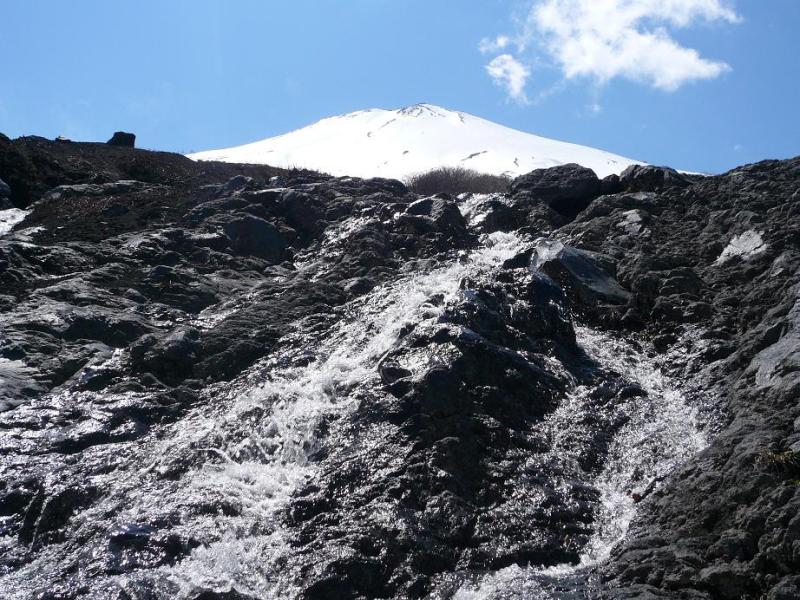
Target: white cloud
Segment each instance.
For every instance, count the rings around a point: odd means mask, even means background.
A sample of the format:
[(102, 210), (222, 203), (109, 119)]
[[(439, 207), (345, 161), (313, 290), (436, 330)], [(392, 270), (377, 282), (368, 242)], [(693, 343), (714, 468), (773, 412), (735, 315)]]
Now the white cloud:
[[(521, 54), (534, 43), (567, 79), (585, 78), (602, 85), (616, 78), (622, 78), (666, 91), (673, 91), (692, 81), (712, 79), (731, 69), (725, 62), (703, 58), (695, 49), (682, 46), (671, 36), (671, 30), (687, 28), (701, 22), (719, 22), (736, 23), (741, 20), (727, 0), (534, 0), (518, 35), (512, 40)], [(518, 65), (525, 68), (521, 58), (508, 56)], [(499, 36), (506, 40), (506, 46), (513, 42), (506, 36)], [(491, 51), (491, 44), (486, 43), (487, 51)]]
[(527, 104), (528, 100), (525, 90), (526, 83), (530, 75), (530, 70), (523, 64), (517, 60), (510, 54), (503, 54), (494, 58), (491, 62), (486, 65), (486, 70), (493, 80), (495, 84), (504, 89), (510, 98), (522, 104)]
[(489, 38), (483, 38), (479, 44), (479, 49), (482, 54), (494, 53), (506, 49), (511, 42), (511, 38), (505, 35), (500, 35), (493, 39)]

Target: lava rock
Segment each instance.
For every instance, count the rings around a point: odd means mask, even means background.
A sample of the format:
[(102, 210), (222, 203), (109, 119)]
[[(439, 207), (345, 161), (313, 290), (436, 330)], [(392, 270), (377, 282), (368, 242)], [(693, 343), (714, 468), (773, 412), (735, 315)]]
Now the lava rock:
[[(767, 161), (708, 177), (641, 170), (599, 182), (575, 166), (530, 177), (510, 193), (468, 198), (419, 197), (394, 180), (346, 178), (261, 166), (195, 162), (178, 155), (108, 146), (0, 136), (0, 170), (17, 206), (30, 209), (24, 226), (0, 236), (0, 408), (0, 537), (0, 595), (27, 597), (246, 597), (278, 596), (319, 597), (450, 597), (486, 574), (499, 595), (513, 594), (499, 568), (534, 597), (542, 585), (580, 597), (795, 598), (800, 567), (800, 458), (800, 343), (800, 160)], [(627, 534), (592, 572), (543, 580), (539, 566), (578, 564), (619, 522), (605, 512), (606, 475), (625, 481), (614, 506), (635, 514)], [(662, 464), (658, 441), (671, 442), (683, 414), (691, 444)], [(236, 569), (217, 561), (208, 582), (187, 583), (180, 572), (235, 555)], [(744, 233), (763, 242), (753, 255), (738, 254), (727, 244)]]
[(136, 138), (135, 134), (119, 131), (113, 134), (112, 138), (108, 140), (107, 144), (113, 146), (132, 148), (136, 147), (135, 146), (135, 142)]
[(430, 217), (440, 230), (450, 232), (460, 232), (465, 230), (466, 224), (462, 215), (456, 204), (447, 197), (441, 196), (435, 196), (415, 201), (406, 208), (405, 214)]
[(543, 201), (556, 211), (565, 215), (574, 215), (588, 205), (591, 200), (602, 193), (602, 185), (593, 170), (572, 163), (545, 169), (538, 169), (517, 178), (510, 184), (510, 190), (512, 194), (524, 193), (535, 200)]
[(619, 185), (625, 190), (631, 192), (653, 192), (672, 187), (686, 187), (692, 184), (690, 180), (672, 168), (647, 165), (632, 165), (623, 171), (619, 177)]
[(150, 334), (141, 338), (131, 346), (131, 359), (136, 369), (143, 371), (148, 371), (159, 377), (171, 380), (181, 380), (191, 375), (200, 345), (200, 334), (197, 328), (182, 326), (160, 339), (155, 334)]
[(273, 263), (280, 263), (283, 259), (284, 253), (288, 245), (286, 239), (274, 225), (263, 219), (248, 215), (237, 216), (227, 215), (218, 219), (213, 223), (221, 223), (223, 231), (230, 243), (231, 248), (235, 253), (255, 256), (266, 259)]
[(153, 186), (144, 182), (132, 180), (123, 180), (100, 184), (84, 184), (66, 185), (58, 186), (50, 190), (41, 198), (40, 203), (59, 201), (71, 198), (94, 197), (108, 196), (133, 193), (152, 189)]
[(607, 269), (608, 262), (601, 259), (598, 255), (567, 246), (555, 240), (538, 239), (531, 261), (531, 269), (542, 271), (557, 281), (568, 290), (568, 295), (575, 301), (591, 306), (599, 301), (614, 304), (625, 304), (630, 300), (631, 294), (622, 287)]

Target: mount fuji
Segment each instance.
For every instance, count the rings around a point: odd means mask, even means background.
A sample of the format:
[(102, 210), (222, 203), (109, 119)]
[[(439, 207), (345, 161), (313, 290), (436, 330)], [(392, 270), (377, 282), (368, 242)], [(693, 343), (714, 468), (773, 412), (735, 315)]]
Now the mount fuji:
[(286, 134), (232, 148), (194, 153), (188, 156), (195, 160), (233, 162), (313, 169), (338, 176), (381, 177), (401, 179), (439, 167), (462, 167), (489, 174), (515, 176), (540, 168), (552, 167), (567, 163), (577, 163), (594, 170), (599, 177), (621, 172), (630, 165), (642, 162), (589, 147), (549, 139), (503, 126), (466, 113), (443, 108), (430, 104), (418, 104), (398, 110), (369, 109), (324, 119), (308, 126)]

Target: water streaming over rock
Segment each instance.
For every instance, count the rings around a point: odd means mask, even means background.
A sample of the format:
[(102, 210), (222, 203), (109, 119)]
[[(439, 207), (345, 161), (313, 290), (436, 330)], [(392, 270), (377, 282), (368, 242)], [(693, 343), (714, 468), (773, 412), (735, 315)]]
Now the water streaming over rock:
[(377, 367), (382, 357), (392, 348), (405, 328), (436, 320), (460, 292), (459, 286), (464, 277), (475, 277), (498, 266), (518, 252), (524, 242), (515, 235), (498, 233), (486, 237), (480, 249), (458, 257), (450, 264), (382, 286), (346, 308), (341, 322), (317, 341), (312, 342), (300, 332), (285, 339), (288, 349), (251, 373), (243, 389), (236, 392), (232, 405), (221, 421), (210, 425), (225, 436), (224, 447), (208, 448), (223, 460), (203, 467), (190, 482), (193, 487), (245, 504), (248, 510), (236, 519), (228, 519), (223, 526), (227, 530), (220, 540), (195, 552), (169, 573), (185, 594), (197, 588), (236, 589), (261, 597), (285, 597), (293, 592), (280, 575), (281, 558), (288, 561), (284, 534), (276, 524), (261, 533), (253, 533), (275, 518), (295, 489), (315, 478), (313, 457), (325, 444), (325, 430), (331, 421), (342, 418), (359, 402), (359, 390), (379, 388)]
[[(111, 498), (79, 515), (83, 525), (95, 522), (108, 529), (109, 539), (124, 539), (150, 535), (140, 520), (176, 519), (175, 512), (181, 513), (172, 533), (200, 546), (174, 567), (142, 571), (140, 575), (102, 578), (107, 586), (134, 594), (143, 587), (178, 597), (189, 597), (200, 590), (228, 591), (233, 589), (262, 598), (284, 598), (298, 592), (285, 574), (290, 553), (280, 515), (294, 491), (315, 478), (314, 456), (325, 445), (325, 432), (330, 423), (347, 415), (359, 401), (359, 392), (380, 386), (376, 366), (406, 328), (435, 321), (461, 292), (461, 281), (490, 272), (520, 251), (526, 240), (514, 234), (497, 233), (485, 236), (477, 250), (455, 255), (449, 262), (425, 272), (411, 273), (343, 307), (335, 325), (315, 333), (313, 324), (301, 322), (278, 343), (280, 350), (229, 385), (213, 385), (206, 393), (210, 402), (140, 450), (131, 471), (114, 472), (116, 490)], [(51, 545), (36, 562), (0, 580), (0, 587), (14, 598), (25, 598), (34, 590), (47, 585), (52, 565), (66, 548)], [(328, 261), (335, 252), (335, 244), (365, 221), (358, 216), (327, 235), (323, 243)], [(66, 394), (53, 400), (58, 403), (102, 402), (102, 398), (86, 393), (79, 398)], [(102, 513), (120, 503), (126, 507), (113, 523), (103, 523)]]
[(420, 197), (395, 180), (343, 178), (257, 166), (194, 163), (176, 155), (32, 138), (0, 141), (0, 163), (15, 166), (14, 180), (27, 182), (20, 210), (0, 227), (0, 597), (15, 600), (254, 600), (262, 598), (518, 598), (745, 597), (796, 598), (799, 422), (797, 409), (797, 160), (769, 161), (713, 177), (695, 177), (652, 166), (603, 181), (575, 164), (518, 177), (504, 194)]
[[(465, 585), (454, 595), (457, 600), (521, 598), (558, 599), (582, 598), (600, 592), (591, 569), (606, 559), (615, 545), (623, 540), (636, 513), (637, 503), (654, 491), (671, 472), (701, 451), (709, 443), (697, 418), (698, 400), (688, 401), (683, 392), (683, 384), (665, 375), (656, 360), (639, 345), (585, 326), (576, 328), (578, 343), (589, 356), (600, 364), (619, 373), (633, 385), (631, 393), (640, 385), (642, 393), (633, 393), (615, 406), (608, 406), (608, 417), (623, 423), (608, 444), (608, 452), (604, 465), (598, 474), (587, 482), (599, 491), (599, 501), (595, 511), (592, 535), (585, 547), (578, 563), (545, 568), (513, 566), (484, 577), (477, 583)], [(567, 463), (581, 459), (573, 450), (582, 448), (574, 439), (592, 434), (576, 425), (590, 408), (592, 394), (597, 390), (578, 385), (542, 425), (554, 441), (550, 451), (553, 460)]]
[[(426, 271), (409, 272), (342, 307), (333, 326), (301, 321), (278, 342), (277, 351), (229, 384), (215, 384), (205, 391), (209, 402), (133, 453), (136, 457), (117, 472), (113, 495), (77, 516), (75, 528), (88, 528), (87, 535), (101, 538), (89, 557), (79, 549), (51, 545), (32, 563), (0, 580), (0, 586), (10, 598), (27, 598), (30, 590), (46, 588), (52, 566), (64, 552), (77, 561), (97, 562), (99, 552), (115, 551), (142, 567), (128, 575), (96, 577), (93, 585), (137, 596), (141, 591), (189, 599), (204, 591), (244, 594), (255, 598), (282, 598), (300, 595), (291, 534), (283, 516), (294, 493), (317, 479), (317, 462), (329, 443), (351, 443), (340, 435), (329, 440), (328, 433), (381, 385), (377, 367), (410, 326), (419, 330), (436, 323), (464, 291), (464, 280), (490, 280), (502, 264), (532, 244), (524, 235), (500, 232), (484, 236), (476, 250), (453, 254), (449, 260)], [(461, 585), (456, 598), (542, 597), (606, 557), (611, 547), (622, 538), (635, 512), (634, 495), (646, 493), (675, 467), (705, 444), (675, 383), (665, 378), (640, 348), (589, 328), (579, 327), (577, 341), (582, 350), (603, 369), (614, 371), (643, 390), (608, 408), (606, 419), (622, 423), (607, 444), (607, 456), (600, 471), (589, 479), (590, 469), (580, 466), (593, 444), (575, 444), (576, 438), (595, 435), (590, 421), (580, 426), (597, 386), (577, 384), (533, 433), (546, 437), (550, 449), (536, 460), (554, 463), (577, 482), (594, 487), (599, 495), (591, 537), (578, 564), (541, 569), (512, 566)], [(172, 565), (149, 565), (128, 548), (155, 534), (144, 522), (170, 522), (170, 532), (160, 543), (189, 545), (189, 553)], [(337, 254), (337, 245), (369, 220), (355, 216), (324, 236), (321, 255), (329, 260)], [(403, 366), (412, 374), (433, 360), (447, 362), (450, 358), (423, 353), (406, 353)], [(461, 210), (475, 221), (481, 221), (479, 206), (488, 196), (468, 197)], [(57, 403), (104, 401), (87, 393), (76, 399), (67, 394), (54, 398)], [(313, 270), (314, 254), (297, 258), (301, 268)], [(201, 326), (215, 315), (211, 308), (197, 319)], [(113, 523), (104, 523), (102, 514), (117, 509)], [(216, 309), (225, 314), (235, 299)], [(111, 550), (103, 548), (102, 537), (110, 539)]]

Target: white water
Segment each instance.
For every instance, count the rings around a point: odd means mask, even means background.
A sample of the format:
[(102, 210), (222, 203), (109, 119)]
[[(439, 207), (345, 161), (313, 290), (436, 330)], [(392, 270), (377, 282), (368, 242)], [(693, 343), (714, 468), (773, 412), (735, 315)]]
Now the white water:
[[(182, 509), (181, 522), (173, 528), (180, 535), (201, 540), (204, 544), (177, 565), (142, 573), (144, 577), (171, 581), (177, 586), (176, 597), (187, 597), (201, 588), (223, 592), (233, 589), (261, 598), (291, 598), (298, 592), (292, 586), (296, 576), (287, 566), (292, 550), (280, 515), (294, 492), (317, 477), (313, 455), (324, 441), (324, 425), (346, 416), (358, 405), (360, 389), (377, 390), (377, 365), (397, 341), (406, 324), (433, 324), (459, 295), (460, 281), (494, 270), (528, 244), (515, 234), (497, 233), (483, 238), (481, 247), (429, 271), (415, 273), (378, 288), (350, 304), (334, 326), (315, 340), (304, 322), (282, 339), (276, 357), (263, 361), (234, 383), (210, 388), (208, 406), (175, 425), (167, 436), (148, 449), (155, 461), (123, 481), (120, 473), (99, 474), (96, 480), (113, 479), (126, 505), (114, 518), (120, 525)], [(512, 567), (489, 575), (459, 591), (457, 598), (561, 598), (551, 587), (605, 559), (613, 546), (624, 536), (637, 509), (629, 491), (641, 492), (705, 446), (679, 385), (662, 374), (655, 363), (630, 345), (589, 329), (578, 328), (578, 342), (601, 365), (641, 384), (650, 396), (630, 399), (618, 407), (631, 418), (614, 439), (607, 462), (592, 484), (602, 493), (593, 536), (579, 565), (543, 569)], [(543, 424), (550, 438), (554, 460), (574, 460), (565, 434), (576, 415), (588, 406), (590, 389), (578, 387)], [(9, 577), (0, 588), (21, 590), (13, 598), (27, 598), (34, 581), (60, 560), (56, 545), (41, 552), (40, 559)], [(174, 457), (200, 452), (208, 461), (173, 483), (151, 476), (168, 472)], [(339, 243), (363, 224), (359, 217), (328, 233), (325, 243), (326, 251), (336, 252)], [(212, 504), (236, 506), (235, 514), (197, 514), (195, 507), (203, 498)], [(101, 503), (79, 517), (88, 522), (103, 523), (108, 506)], [(134, 579), (110, 576), (109, 585), (127, 589), (133, 598), (139, 589)], [(477, 198), (468, 199), (462, 210), (478, 219)]]
[[(497, 233), (484, 237), (482, 247), (450, 264), (379, 287), (350, 305), (346, 317), (311, 349), (299, 333), (284, 340), (293, 349), (262, 365), (243, 388), (233, 392), (232, 407), (221, 421), (208, 420), (209, 432), (229, 432), (208, 448), (209, 455), (224, 458), (197, 471), (189, 483), (199, 493), (231, 499), (245, 507), (239, 516), (216, 520), (215, 526), (224, 528), (216, 542), (201, 548), (166, 573), (185, 596), (196, 589), (237, 590), (263, 598), (285, 598), (297, 593), (283, 561), (292, 552), (276, 516), (296, 490), (315, 478), (315, 465), (309, 459), (321, 442), (320, 425), (346, 415), (358, 405), (358, 388), (377, 389), (377, 364), (394, 345), (405, 325), (433, 323), (458, 296), (461, 279), (494, 269), (523, 249), (527, 242), (514, 234)], [(605, 465), (592, 484), (601, 493), (592, 536), (578, 565), (565, 565), (544, 569), (512, 567), (487, 575), (473, 585), (464, 585), (455, 598), (562, 598), (564, 593), (551, 590), (606, 559), (614, 546), (623, 539), (637, 510), (632, 494), (643, 494), (707, 444), (678, 384), (666, 377), (652, 359), (623, 341), (585, 327), (577, 327), (578, 344), (601, 365), (642, 386), (648, 397), (632, 397), (615, 408), (629, 418), (612, 442)], [(543, 425), (551, 439), (553, 460), (571, 461), (570, 425), (589, 405), (592, 388), (577, 387)], [(328, 232), (324, 240), (325, 254), (336, 255), (340, 243), (363, 224), (364, 218), (355, 218)], [(473, 224), (480, 218), (479, 205), (486, 197), (471, 197), (462, 204), (462, 211)], [(301, 268), (313, 260), (311, 256), (298, 257)], [(306, 361), (297, 367), (290, 364), (301, 357)], [(432, 304), (430, 298), (441, 296), (445, 300)]]
[[(417, 274), (378, 288), (350, 306), (343, 321), (312, 348), (297, 339), (296, 350), (266, 363), (260, 370), (265, 380), (238, 394), (222, 422), (206, 423), (211, 430), (239, 432), (224, 444), (208, 448), (210, 455), (223, 458), (222, 462), (210, 463), (194, 475), (190, 484), (201, 494), (227, 497), (245, 507), (240, 516), (219, 521), (226, 528), (219, 541), (196, 551), (168, 573), (185, 594), (199, 587), (225, 591), (232, 588), (264, 598), (292, 596), (286, 581), (278, 580), (280, 557), (287, 553), (284, 535), (275, 521), (277, 512), (286, 505), (292, 493), (305, 483), (314, 479), (315, 465), (308, 459), (319, 448), (321, 424), (351, 412), (358, 404), (357, 388), (377, 389), (377, 367), (382, 357), (393, 347), (406, 325), (434, 322), (459, 294), (460, 280), (496, 268), (519, 251), (523, 240), (512, 234), (496, 233), (484, 238), (482, 247), (459, 260), (427, 273)], [(309, 363), (298, 366), (282, 366), (302, 357)], [(434, 305), (429, 301), (435, 297), (444, 298)]]
[[(653, 359), (624, 341), (586, 327), (576, 327), (577, 341), (586, 353), (605, 368), (616, 371), (629, 381), (638, 383), (647, 393), (647, 397), (633, 397), (614, 407), (630, 418), (613, 439), (604, 468), (591, 484), (600, 492), (600, 501), (593, 525), (595, 531), (578, 564), (543, 568), (513, 566), (487, 575), (475, 584), (464, 585), (455, 596), (455, 600), (476, 600), (507, 598), (534, 598), (541, 600), (574, 597), (568, 592), (570, 578), (583, 573), (607, 559), (614, 546), (623, 540), (637, 511), (634, 494), (645, 496), (656, 489), (663, 478), (704, 448), (708, 441), (700, 429), (695, 409), (689, 404), (681, 391), (681, 384), (666, 377)], [(575, 430), (569, 426), (588, 406), (591, 389), (578, 386), (546, 421), (553, 445), (550, 451), (558, 461), (572, 461), (570, 439)]]

